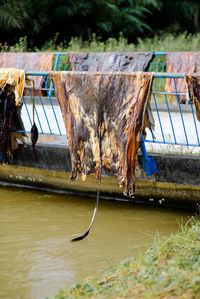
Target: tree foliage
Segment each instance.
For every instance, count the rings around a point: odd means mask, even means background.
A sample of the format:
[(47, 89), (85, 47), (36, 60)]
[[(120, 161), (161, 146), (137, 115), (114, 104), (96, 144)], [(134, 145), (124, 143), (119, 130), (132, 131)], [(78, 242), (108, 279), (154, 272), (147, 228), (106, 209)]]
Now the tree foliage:
[(28, 17), (27, 8), (26, 2), (24, 1), (18, 0), (20, 1), (14, 0), (6, 0), (8, 1), (3, 0), (5, 1), (0, 1), (0, 27), (2, 31), (7, 32), (13, 29), (23, 29), (25, 25), (25, 21)]
[(120, 31), (130, 41), (134, 41), (139, 37), (153, 36), (155, 32), (165, 31), (172, 32), (180, 32), (187, 31), (192, 34), (200, 30), (200, 0), (137, 0), (0, 0), (0, 18), (1, 42), (16, 43), (21, 36), (27, 36), (28, 43), (32, 46), (39, 46), (49, 39), (52, 39), (57, 32), (57, 43), (66, 40), (67, 43), (74, 35), (84, 40), (92, 39), (92, 34), (95, 33), (98, 38), (105, 40), (110, 37), (118, 37)]

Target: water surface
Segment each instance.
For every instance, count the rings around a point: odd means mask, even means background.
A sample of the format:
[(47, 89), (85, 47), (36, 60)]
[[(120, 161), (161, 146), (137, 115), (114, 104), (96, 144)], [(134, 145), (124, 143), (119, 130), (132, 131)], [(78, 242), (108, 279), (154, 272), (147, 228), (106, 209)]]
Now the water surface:
[(95, 201), (91, 199), (66, 195), (8, 187), (0, 187), (0, 298), (40, 299), (55, 295), (59, 289), (72, 284), (106, 267), (110, 258), (115, 263), (129, 256), (136, 255), (152, 244), (157, 231), (160, 236), (168, 235), (173, 232), (177, 232), (179, 228), (179, 223), (187, 221), (191, 213), (175, 210), (167, 210), (125, 203), (100, 201), (99, 209), (94, 224), (88, 237), (82, 241), (77, 243), (70, 242), (71, 239), (86, 231), (93, 212)]

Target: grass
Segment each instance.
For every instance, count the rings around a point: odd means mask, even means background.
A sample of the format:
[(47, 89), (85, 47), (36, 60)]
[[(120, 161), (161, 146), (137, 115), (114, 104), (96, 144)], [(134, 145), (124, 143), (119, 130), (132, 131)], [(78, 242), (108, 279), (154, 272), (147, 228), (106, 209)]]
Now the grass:
[(133, 257), (123, 261), (120, 265), (115, 268), (111, 267), (99, 275), (88, 278), (81, 284), (77, 284), (65, 290), (60, 290), (59, 294), (50, 299), (81, 298), (157, 298), (179, 298), (196, 299), (200, 298), (200, 220), (192, 218), (186, 225), (182, 226), (180, 232), (161, 241), (158, 236), (155, 239), (153, 246), (144, 253), (135, 258)]
[(151, 38), (137, 39), (136, 43), (128, 43), (127, 39), (120, 33), (118, 39), (113, 38), (109, 38), (105, 41), (100, 41), (94, 33), (92, 39), (87, 41), (83, 41), (77, 37), (72, 37), (69, 43), (65, 41), (57, 44), (58, 34), (56, 34), (54, 38), (45, 42), (40, 48), (29, 48), (27, 38), (26, 36), (19, 39), (18, 43), (9, 47), (9, 51), (14, 52), (32, 51), (61, 52), (77, 51), (88, 52), (88, 51), (95, 52), (123, 51), (143, 52), (150, 51), (158, 51), (162, 52), (169, 51), (200, 51), (200, 33), (193, 35), (184, 33), (177, 35), (172, 34), (168, 33), (161, 33), (158, 37), (158, 35)]

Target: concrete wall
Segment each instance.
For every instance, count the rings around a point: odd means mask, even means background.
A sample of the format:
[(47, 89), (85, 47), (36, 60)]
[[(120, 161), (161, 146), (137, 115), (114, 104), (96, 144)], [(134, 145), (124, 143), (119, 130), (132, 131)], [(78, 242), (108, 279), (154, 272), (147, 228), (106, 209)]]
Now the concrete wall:
[[(90, 196), (95, 196), (97, 187), (97, 181), (92, 174), (87, 178), (86, 182), (82, 182), (80, 178), (74, 182), (69, 181), (71, 167), (69, 151), (66, 147), (56, 145), (38, 144), (34, 153), (30, 145), (25, 148), (20, 145), (9, 165), (0, 165), (0, 181), (4, 184), (11, 184), (40, 189), (52, 190), (62, 192), (73, 193)], [(155, 158), (158, 171), (158, 174), (147, 177), (140, 165), (140, 154), (139, 157), (139, 164), (136, 170), (136, 191), (135, 198), (131, 199), (136, 202), (169, 207), (174, 207), (192, 209), (196, 209), (200, 202), (200, 160), (198, 157), (177, 155), (155, 154), (149, 155)], [(104, 172), (102, 180), (101, 196), (108, 199), (127, 200), (123, 195), (123, 191), (119, 188), (117, 179), (110, 173)]]

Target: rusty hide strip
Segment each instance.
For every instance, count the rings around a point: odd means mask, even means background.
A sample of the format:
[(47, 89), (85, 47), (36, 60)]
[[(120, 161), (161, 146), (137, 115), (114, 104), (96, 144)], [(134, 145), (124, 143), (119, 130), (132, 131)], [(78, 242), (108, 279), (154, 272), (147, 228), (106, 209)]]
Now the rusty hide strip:
[[(41, 53), (37, 52), (35, 53), (27, 52), (9, 53), (4, 52), (0, 53), (0, 68), (17, 68), (22, 69), (28, 71), (51, 71), (52, 69), (52, 65), (53, 61), (54, 53)], [(37, 77), (39, 76), (31, 78), (35, 80), (35, 85), (36, 89), (41, 88), (44, 86), (43, 77)], [(30, 94), (26, 88), (24, 94), (29, 96)], [(27, 87), (28, 89), (28, 86), (24, 86)]]
[[(170, 73), (186, 73), (190, 74), (198, 72), (200, 72), (200, 52), (168, 52), (167, 55), (167, 72)], [(187, 93), (187, 87), (184, 79), (175, 79), (178, 93)], [(166, 80), (165, 90), (170, 93), (172, 92), (176, 92), (174, 83), (174, 79), (168, 78)], [(183, 95), (179, 97), (181, 103), (185, 103), (187, 98)], [(170, 101), (172, 101), (172, 96), (170, 96)]]
[(11, 133), (14, 115), (15, 107), (15, 95), (13, 86), (12, 86), (8, 84), (2, 89), (1, 88), (0, 101), (0, 150), (2, 162), (5, 163), (8, 161), (7, 156), (11, 157), (12, 153), (11, 138)]
[(25, 74), (24, 70), (20, 69), (8, 68), (4, 68), (0, 69), (0, 82), (1, 88), (3, 88), (8, 84), (12, 86), (13, 86), (15, 95), (15, 105), (20, 107), (22, 105), (22, 101), (21, 99), (23, 94), (25, 81)]
[(117, 176), (121, 187), (125, 187), (125, 195), (130, 196), (134, 193), (135, 187), (135, 173), (136, 155), (140, 144), (141, 134), (143, 128), (144, 112), (146, 107), (148, 93), (151, 83), (153, 74), (144, 72), (132, 73), (99, 73), (77, 72), (51, 72), (50, 75), (53, 82), (56, 95), (60, 105), (68, 139), (72, 165), (71, 180), (76, 179), (78, 172), (81, 172), (84, 181), (88, 174), (94, 173), (97, 179), (99, 178), (100, 159), (99, 130), (101, 130), (102, 166), (111, 171)]
[(186, 74), (185, 76), (186, 80), (189, 97), (192, 103), (193, 102), (195, 106), (195, 108), (196, 116), (199, 122), (200, 120), (200, 74)]
[(143, 71), (147, 71), (150, 63), (154, 59), (154, 54), (151, 52), (90, 52), (86, 53), (76, 52), (69, 52), (69, 56), (70, 68), (73, 71), (87, 71), (94, 72), (103, 71), (124, 72)]
[(18, 130), (23, 131), (23, 125), (19, 114), (22, 106), (21, 98), (23, 94), (24, 87), (25, 75), (24, 71), (19, 69), (7, 68), (5, 69), (0, 69), (0, 151), (2, 156), (2, 160), (4, 163), (8, 162), (8, 157), (12, 157), (13, 151), (18, 148), (17, 139), (20, 139), (24, 143), (24, 138), (26, 134), (22, 132), (20, 133), (15, 131)]

